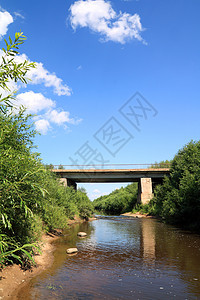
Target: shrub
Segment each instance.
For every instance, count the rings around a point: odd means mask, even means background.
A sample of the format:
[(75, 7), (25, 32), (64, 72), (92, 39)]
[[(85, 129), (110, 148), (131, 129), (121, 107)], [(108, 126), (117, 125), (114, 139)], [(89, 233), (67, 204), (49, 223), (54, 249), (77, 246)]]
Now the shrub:
[[(13, 261), (17, 260), (22, 263), (32, 259), (33, 250), (38, 247), (35, 242), (41, 237), (42, 229), (46, 227), (47, 229), (51, 230), (55, 228), (65, 228), (67, 225), (67, 217), (73, 218), (74, 214), (80, 212), (84, 217), (89, 215), (92, 205), (84, 192), (76, 192), (72, 189), (62, 186), (53, 174), (49, 172), (49, 167), (43, 166), (39, 158), (39, 154), (33, 152), (33, 138), (35, 137), (36, 131), (32, 129), (31, 120), (31, 115), (27, 115), (26, 111), (22, 108), (18, 110), (14, 109), (12, 102), (15, 98), (13, 95), (9, 95), (4, 98), (0, 94), (0, 264), (4, 264), (8, 261)], [(0, 87), (9, 92), (7, 84), (10, 80), (19, 81), (26, 83), (25, 75), (29, 69), (35, 66), (34, 63), (29, 63), (26, 59), (23, 63), (17, 64), (14, 59), (19, 45), (22, 44), (25, 38), (22, 33), (16, 33), (14, 43), (9, 37), (9, 42), (6, 41), (6, 49), (3, 49), (4, 56), (0, 65)]]
[(47, 205), (44, 206), (43, 220), (47, 225), (48, 230), (51, 231), (54, 229), (62, 229), (67, 228), (67, 223), (68, 219), (66, 215), (65, 208), (63, 207), (52, 205), (47, 204)]
[(157, 186), (155, 190), (155, 198), (151, 201), (149, 206), (151, 211), (156, 215), (160, 216), (168, 222), (173, 223), (180, 224), (185, 227), (194, 227), (200, 230), (200, 221), (199, 217), (200, 213), (200, 141), (196, 142), (192, 141), (182, 148), (174, 158), (172, 162), (170, 173), (170, 177), (165, 179), (162, 185)]

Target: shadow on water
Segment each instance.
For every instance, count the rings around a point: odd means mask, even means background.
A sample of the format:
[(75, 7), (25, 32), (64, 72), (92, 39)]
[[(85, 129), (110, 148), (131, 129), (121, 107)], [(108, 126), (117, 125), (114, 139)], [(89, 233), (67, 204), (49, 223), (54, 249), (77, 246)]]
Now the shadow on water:
[[(92, 222), (79, 224), (75, 225), (66, 231), (64, 236), (55, 242), (56, 248), (54, 255), (55, 260), (53, 265), (30, 282), (29, 286), (20, 291), (18, 298), (23, 299), (120, 299), (170, 299), (176, 297), (176, 299), (200, 299), (200, 236), (188, 233), (162, 223), (153, 219), (136, 219), (124, 217), (105, 217)], [(76, 247), (80, 250), (76, 256), (67, 256), (66, 249), (70, 247)], [(87, 232), (88, 236), (84, 239), (77, 238), (77, 233), (80, 231)]]

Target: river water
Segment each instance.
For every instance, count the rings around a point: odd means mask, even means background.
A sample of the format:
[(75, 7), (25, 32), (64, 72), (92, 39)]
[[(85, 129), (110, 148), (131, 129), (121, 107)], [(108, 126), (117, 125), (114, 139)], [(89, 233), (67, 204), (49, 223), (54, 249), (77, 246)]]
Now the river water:
[[(20, 292), (19, 299), (88, 299), (150, 299), (154, 300), (169, 299), (200, 299), (200, 236), (195, 234), (190, 233), (162, 223), (154, 219), (125, 218), (121, 217), (110, 217), (75, 225), (66, 231), (64, 236), (56, 241), (55, 261), (51, 268), (42, 273), (31, 281), (28, 287)], [(77, 255), (70, 256), (66, 254), (66, 249), (70, 247), (77, 247), (79, 251)], [(89, 235), (83, 239), (77, 237), (78, 231), (84, 231)]]

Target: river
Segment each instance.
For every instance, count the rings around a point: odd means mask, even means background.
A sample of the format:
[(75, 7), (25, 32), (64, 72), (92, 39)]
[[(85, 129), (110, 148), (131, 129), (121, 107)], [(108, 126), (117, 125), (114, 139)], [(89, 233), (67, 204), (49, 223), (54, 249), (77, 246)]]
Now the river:
[[(55, 242), (56, 243), (55, 260), (53, 265), (30, 282), (29, 286), (20, 292), (19, 299), (88, 299), (150, 299), (154, 300), (169, 299), (200, 299), (200, 236), (195, 234), (184, 231), (162, 223), (154, 219), (147, 219), (116, 217), (110, 217), (75, 225), (66, 231), (64, 236)], [(77, 255), (70, 256), (66, 254), (66, 249), (70, 247), (77, 247), (79, 251)], [(83, 239), (77, 237), (78, 231), (84, 231), (89, 235)]]

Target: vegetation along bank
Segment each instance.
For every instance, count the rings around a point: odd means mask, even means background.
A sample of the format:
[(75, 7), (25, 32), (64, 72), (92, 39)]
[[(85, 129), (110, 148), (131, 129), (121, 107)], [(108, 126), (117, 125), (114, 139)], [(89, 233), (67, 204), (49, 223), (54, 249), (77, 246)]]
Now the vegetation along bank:
[(48, 168), (42, 164), (39, 154), (33, 151), (34, 147), (34, 138), (37, 132), (33, 129), (31, 115), (27, 114), (26, 110), (22, 107), (16, 108), (17, 103), (15, 95), (10, 93), (9, 86), (9, 82), (12, 80), (23, 83), (27, 82), (26, 75), (29, 70), (36, 67), (35, 64), (26, 60), (22, 63), (17, 63), (14, 58), (18, 53), (18, 49), (25, 40), (25, 36), (21, 32), (15, 34), (14, 40), (9, 39), (3, 49), (3, 57), (0, 66), (0, 87), (3, 92), (0, 96), (0, 205), (0, 267), (2, 268), (6, 265), (15, 262), (19, 263), (25, 268), (34, 263), (34, 253), (39, 251), (39, 242), (43, 233), (52, 231), (56, 228), (60, 228), (64, 229), (67, 225), (69, 219), (73, 219), (75, 215), (79, 216), (86, 219), (92, 214), (93, 206), (86, 194), (83, 190), (76, 191), (72, 188), (62, 186)]
[(44, 232), (51, 232), (55, 229), (60, 228), (64, 229), (70, 220), (77, 215), (86, 220), (93, 212), (93, 208), (108, 214), (121, 214), (135, 209), (161, 218), (167, 222), (180, 225), (184, 227), (200, 231), (200, 142), (192, 141), (179, 151), (172, 161), (170, 169), (170, 176), (165, 178), (162, 185), (158, 185), (155, 189), (153, 198), (148, 205), (141, 207), (137, 205), (137, 184), (133, 183), (124, 188), (114, 191), (109, 195), (100, 197), (92, 203), (83, 189), (76, 191), (72, 188), (62, 186), (48, 168), (42, 164), (39, 154), (33, 151), (36, 132), (33, 128), (31, 115), (28, 115), (24, 108), (15, 108), (15, 94), (10, 94), (9, 85), (10, 79), (16, 82), (27, 83), (26, 74), (32, 68), (36, 68), (35, 64), (25, 60), (23, 63), (17, 63), (14, 58), (18, 53), (18, 49), (25, 39), (22, 33), (16, 33), (13, 40), (6, 41), (3, 57), (0, 66), (0, 87), (2, 91), (0, 98), (0, 265), (1, 269), (12, 263), (20, 263), (23, 268), (27, 268), (34, 264), (34, 255), (41, 248), (39, 243)]

